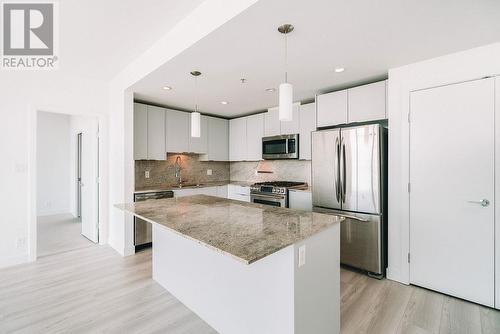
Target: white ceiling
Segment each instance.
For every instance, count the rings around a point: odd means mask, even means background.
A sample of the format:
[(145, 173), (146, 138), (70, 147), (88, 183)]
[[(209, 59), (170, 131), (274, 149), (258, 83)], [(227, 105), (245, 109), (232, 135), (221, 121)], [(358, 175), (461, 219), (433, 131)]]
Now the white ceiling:
[[(265, 88), (278, 87), (284, 76), (284, 39), (277, 31), (277, 26), (284, 23), (292, 23), (296, 28), (289, 37), (289, 81), (294, 84), (294, 97), (296, 101), (313, 100), (314, 94), (387, 77), (388, 69), (426, 59), (495, 42), (500, 40), (500, 0), (425, 0), (413, 1), (391, 0), (370, 1), (312, 0), (262, 0), (133, 86), (136, 99), (186, 110), (193, 110), (195, 102), (194, 80), (189, 75), (190, 70), (200, 70), (203, 74), (198, 81), (200, 112), (229, 117), (233, 117), (258, 111), (277, 105), (277, 93), (266, 92)], [(333, 71), (336, 66), (346, 67), (345, 72), (338, 74)], [(161, 90), (164, 85), (173, 86), (171, 91)], [(247, 84), (240, 84), (240, 78), (247, 78)], [(220, 101), (228, 101), (229, 105), (221, 105)]]
[(201, 0), (98, 0), (66, 0), (59, 1), (60, 35), (60, 70), (92, 78), (107, 80), (115, 75), (129, 63), (148, 48), (198, 5), (203, 1)]

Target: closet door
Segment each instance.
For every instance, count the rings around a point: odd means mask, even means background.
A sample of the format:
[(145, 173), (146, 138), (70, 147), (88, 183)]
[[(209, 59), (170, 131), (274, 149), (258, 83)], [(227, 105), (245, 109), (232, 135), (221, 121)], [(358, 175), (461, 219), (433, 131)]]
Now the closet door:
[(494, 79), (490, 78), (412, 92), (410, 98), (410, 283), (489, 306), (494, 306), (494, 208), (495, 128)]

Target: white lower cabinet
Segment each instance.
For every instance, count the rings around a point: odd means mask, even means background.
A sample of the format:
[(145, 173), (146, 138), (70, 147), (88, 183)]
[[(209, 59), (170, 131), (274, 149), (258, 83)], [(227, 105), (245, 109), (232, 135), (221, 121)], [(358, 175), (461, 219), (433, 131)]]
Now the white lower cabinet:
[(229, 184), (228, 187), (228, 198), (230, 199), (242, 201), (246, 202), (250, 202), (250, 187), (243, 186), (231, 184)]
[(222, 186), (217, 186), (216, 193), (216, 195), (217, 197), (226, 198), (228, 197), (228, 186), (226, 185)]
[(293, 209), (309, 211), (312, 211), (312, 193), (308, 191), (290, 190), (289, 193), (289, 208)]
[(199, 188), (188, 188), (176, 190), (174, 190), (174, 197), (180, 197), (196, 195), (200, 195), (200, 194), (204, 195), (217, 196), (217, 188), (219, 187), (201, 187)]

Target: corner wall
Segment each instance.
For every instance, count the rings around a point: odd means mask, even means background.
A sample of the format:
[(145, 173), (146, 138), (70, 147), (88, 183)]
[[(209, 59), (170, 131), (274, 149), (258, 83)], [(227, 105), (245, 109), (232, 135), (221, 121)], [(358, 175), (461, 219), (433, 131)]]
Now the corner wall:
[[(410, 91), (470, 80), (500, 74), (500, 42), (420, 62), (389, 70), (388, 91), (389, 140), (389, 178), (388, 247), (388, 278), (409, 285), (409, 264), (407, 260), (410, 239), (409, 230), (409, 196), (407, 188), (409, 180), (409, 125), (407, 119), (410, 106)], [(500, 229), (500, 225), (497, 220), (496, 225), (497, 234)], [(497, 261), (500, 257), (500, 253), (497, 246)], [(500, 279), (497, 274), (497, 285), (500, 285)], [(498, 233), (496, 240), (500, 240)]]

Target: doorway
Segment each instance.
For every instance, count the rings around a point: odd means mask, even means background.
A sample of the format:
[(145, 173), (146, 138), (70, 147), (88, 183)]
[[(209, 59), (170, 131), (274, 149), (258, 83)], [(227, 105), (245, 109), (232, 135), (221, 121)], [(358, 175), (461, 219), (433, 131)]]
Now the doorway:
[(37, 112), (36, 135), (36, 217), (36, 253), (38, 257), (51, 255), (91, 246), (98, 242), (99, 212), (99, 181), (99, 146), (98, 131), (99, 127), (97, 118), (46, 112)]

